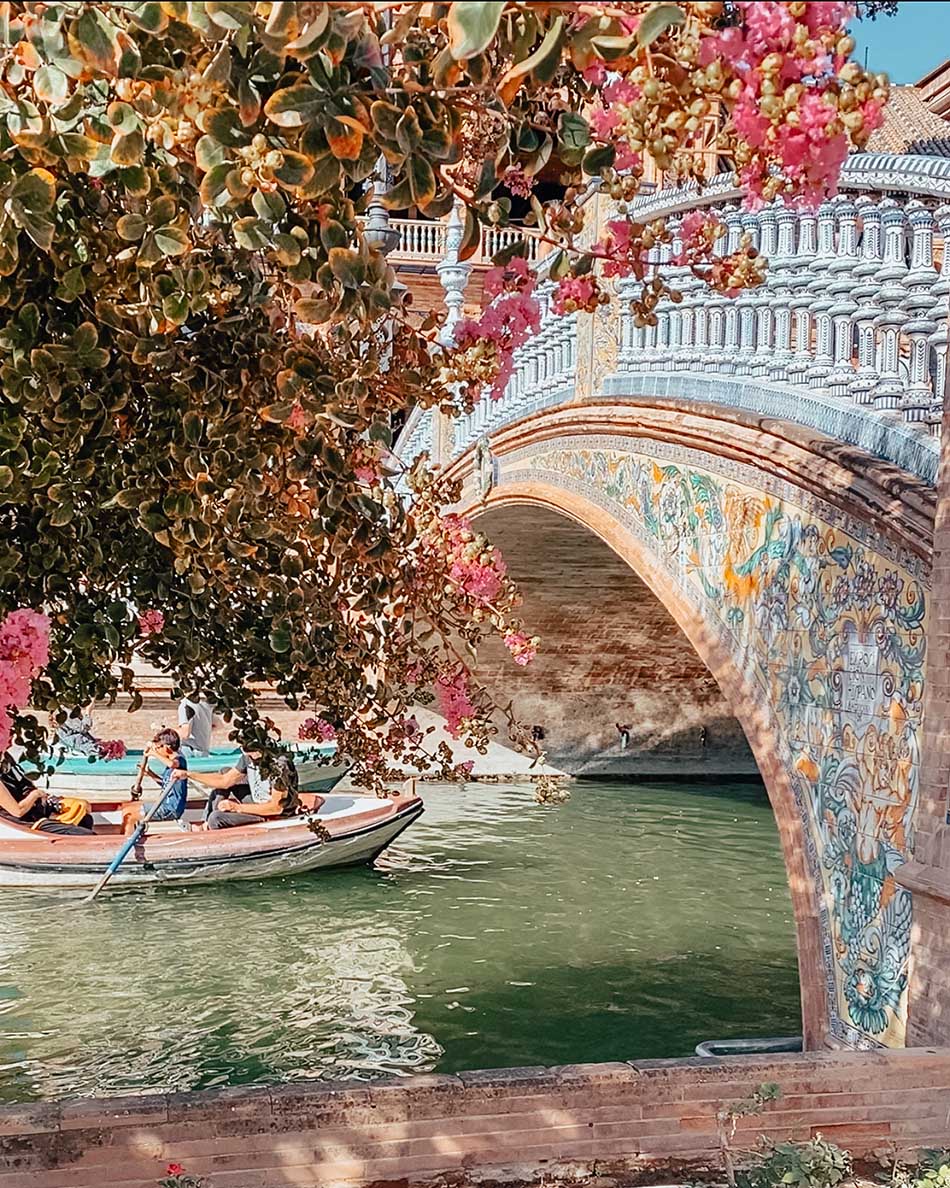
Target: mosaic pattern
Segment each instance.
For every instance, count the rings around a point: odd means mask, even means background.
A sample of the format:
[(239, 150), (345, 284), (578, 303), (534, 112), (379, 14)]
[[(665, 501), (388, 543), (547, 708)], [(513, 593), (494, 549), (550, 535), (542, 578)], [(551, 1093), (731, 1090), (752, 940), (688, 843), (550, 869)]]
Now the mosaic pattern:
[(773, 485), (745, 466), (717, 475), (708, 456), (645, 442), (618, 449), (615, 437), (609, 447), (537, 446), (505, 461), (501, 483), (528, 478), (571, 489), (611, 511), (650, 550), (711, 627), (715, 625), (741, 671), (764, 696), (783, 763), (792, 775), (810, 866), (822, 904), (825, 968), (832, 1034), (856, 1047), (903, 1044), (911, 897), (894, 882), (893, 871), (906, 858), (917, 799), (924, 640), (925, 584), (920, 561), (898, 554), (889, 543), (785, 483)]

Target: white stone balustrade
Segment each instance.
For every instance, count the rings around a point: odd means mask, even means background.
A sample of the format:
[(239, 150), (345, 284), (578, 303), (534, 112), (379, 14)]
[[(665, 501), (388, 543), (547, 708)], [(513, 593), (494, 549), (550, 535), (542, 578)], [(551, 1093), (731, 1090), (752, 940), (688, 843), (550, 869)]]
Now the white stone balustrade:
[(685, 295), (680, 307), (665, 299), (658, 308), (656, 331), (634, 327), (628, 303), (636, 288), (628, 281), (617, 288), (621, 301), (618, 373), (688, 371), (747, 377), (803, 388), (820, 397), (873, 406), (874, 410), (897, 415), (907, 424), (928, 425), (934, 433), (947, 355), (947, 325), (950, 279), (942, 265), (950, 228), (950, 205), (937, 210), (917, 199), (844, 195), (822, 204), (817, 212), (797, 211), (775, 202), (752, 214), (728, 203), (715, 211), (728, 229), (723, 251), (735, 252), (744, 241), (758, 248), (769, 264), (765, 284), (732, 299), (704, 290), (669, 263), (669, 247), (660, 250), (655, 267)]
[[(728, 402), (730, 393), (750, 406), (795, 418), (798, 411), (825, 432), (842, 426), (842, 437), (887, 455), (891, 440), (895, 459), (911, 458), (921, 472), (933, 473), (948, 360), (950, 298), (950, 161), (937, 158), (859, 154), (846, 163), (840, 195), (811, 212), (774, 202), (755, 212), (743, 211), (729, 179), (717, 179), (702, 190), (666, 190), (635, 200), (632, 214), (644, 222), (666, 216), (674, 241), (651, 252), (651, 263), (681, 295), (681, 301), (662, 300), (656, 308), (654, 325), (636, 326), (629, 304), (640, 288), (631, 280), (615, 281), (617, 358), (614, 373), (599, 395), (660, 391)], [(460, 453), (480, 436), (574, 395), (578, 316), (558, 317), (550, 308), (551, 283), (540, 283), (541, 330), (516, 356), (513, 374), (501, 399), (482, 401), (476, 411), (456, 424), (454, 447)], [(727, 233), (714, 250), (721, 255), (751, 241), (769, 264), (764, 284), (733, 299), (712, 291), (674, 260), (680, 248), (680, 221), (685, 211), (705, 207), (725, 224)], [(402, 436), (407, 450), (421, 431), (417, 425)]]
[[(407, 263), (435, 264), (443, 259), (446, 249), (447, 223), (435, 220), (393, 218), (389, 220), (389, 228), (399, 233), (399, 240), (388, 257), (394, 264)], [(538, 257), (538, 241), (536, 235), (529, 229), (514, 227), (483, 227), (479, 247), (470, 259), (472, 264), (488, 264), (494, 254), (522, 238), (526, 241), (528, 258), (533, 261)]]

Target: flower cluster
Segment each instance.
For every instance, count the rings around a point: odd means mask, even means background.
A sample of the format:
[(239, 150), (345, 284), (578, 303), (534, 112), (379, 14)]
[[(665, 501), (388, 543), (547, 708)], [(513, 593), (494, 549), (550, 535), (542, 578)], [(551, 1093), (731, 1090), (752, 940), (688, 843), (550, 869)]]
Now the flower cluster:
[(501, 555), (487, 540), (483, 535), (475, 532), (468, 519), (454, 514), (448, 514), (441, 519), (442, 546), (447, 563), (449, 578), (470, 601), (477, 603), (493, 603), (502, 592), (508, 567)]
[(525, 172), (520, 165), (512, 165), (505, 172), (502, 178), (502, 182), (514, 196), (529, 198), (533, 192), (534, 178)]
[(303, 741), (314, 741), (329, 742), (336, 738), (336, 729), (330, 722), (321, 717), (311, 717), (302, 722), (298, 729), (298, 738)]
[(727, 233), (724, 224), (711, 213), (701, 210), (692, 210), (684, 216), (680, 230), (681, 248), (672, 258), (673, 263), (681, 266), (686, 265), (712, 288), (731, 298), (744, 291), (764, 282), (766, 262), (752, 246), (747, 235), (743, 235), (739, 250), (718, 257), (714, 255), (715, 244)]
[(164, 614), (160, 611), (155, 609), (149, 609), (138, 615), (138, 624), (140, 632), (143, 636), (147, 636), (161, 633), (164, 628), (165, 622)]
[(885, 80), (868, 78), (857, 64), (847, 60), (855, 45), (846, 28), (855, 8), (847, 3), (786, 3), (741, 1), (742, 24), (701, 38), (699, 64), (714, 78), (724, 67), (733, 75), (724, 90), (731, 104), (732, 123), (739, 140), (737, 156), (740, 182), (746, 192), (747, 204), (754, 207), (785, 192), (797, 201), (813, 206), (836, 189), (836, 178), (852, 143), (861, 148), (872, 131), (880, 125), (887, 94)]
[(484, 386), (489, 386), (491, 396), (496, 399), (502, 396), (513, 371), (513, 353), (540, 329), (540, 309), (533, 295), (536, 279), (525, 257), (515, 256), (506, 265), (492, 269), (486, 274), (484, 291), (490, 302), (477, 319), (464, 318), (454, 327), (455, 347), (450, 353), (441, 378), (444, 383), (460, 383), (471, 401), (478, 398)]
[(121, 760), (125, 757), (127, 750), (125, 742), (119, 739), (112, 740), (97, 740), (96, 744), (99, 758), (105, 761)]
[(540, 641), (539, 637), (529, 637), (521, 630), (509, 630), (505, 635), (503, 641), (515, 663), (521, 666), (527, 666), (536, 656)]
[(33, 678), (49, 663), (49, 619), (44, 615), (27, 608), (22, 608), (9, 613), (0, 624), (0, 751), (5, 751), (11, 742), (12, 724), (11, 712), (28, 705)]
[(552, 310), (560, 316), (578, 311), (592, 312), (601, 304), (609, 300), (609, 296), (601, 290), (597, 278), (590, 273), (581, 277), (569, 276), (562, 278), (552, 296), (551, 303)]
[(439, 712), (446, 720), (446, 729), (453, 739), (458, 739), (467, 729), (469, 723), (477, 716), (477, 710), (471, 698), (468, 682), (468, 673), (461, 665), (439, 676), (435, 683), (436, 701)]
[(378, 447), (362, 444), (355, 449), (351, 459), (354, 475), (358, 481), (370, 486), (377, 484), (380, 480), (380, 468), (381, 462)]
[(164, 1178), (159, 1181), (160, 1188), (204, 1188), (206, 1181), (204, 1177), (189, 1174), (183, 1166), (176, 1162), (172, 1162), (167, 1165)]
[(601, 88), (600, 95), (604, 105), (593, 109), (590, 121), (592, 132), (597, 139), (612, 146), (615, 153), (613, 167), (620, 173), (640, 172), (642, 168), (642, 124), (639, 119), (643, 104), (643, 94), (639, 86), (626, 78), (619, 78)]

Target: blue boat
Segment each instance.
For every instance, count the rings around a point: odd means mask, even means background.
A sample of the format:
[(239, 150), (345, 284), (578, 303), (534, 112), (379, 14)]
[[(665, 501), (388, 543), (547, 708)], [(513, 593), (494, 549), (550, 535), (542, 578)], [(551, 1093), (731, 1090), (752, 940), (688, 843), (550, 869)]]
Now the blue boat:
[[(75, 796), (105, 793), (123, 799), (128, 797), (142, 761), (144, 751), (131, 748), (122, 759), (93, 758), (69, 752), (56, 752), (45, 756), (45, 766), (53, 769), (51, 773), (38, 776), (36, 783), (52, 791)], [(335, 743), (295, 744), (292, 749), (301, 791), (326, 793), (331, 790), (346, 773), (350, 765), (338, 757)], [(234, 765), (242, 752), (237, 748), (213, 748), (207, 756), (188, 756), (188, 768), (197, 772), (216, 772)], [(149, 768), (158, 775), (164, 767), (158, 760), (149, 760)]]

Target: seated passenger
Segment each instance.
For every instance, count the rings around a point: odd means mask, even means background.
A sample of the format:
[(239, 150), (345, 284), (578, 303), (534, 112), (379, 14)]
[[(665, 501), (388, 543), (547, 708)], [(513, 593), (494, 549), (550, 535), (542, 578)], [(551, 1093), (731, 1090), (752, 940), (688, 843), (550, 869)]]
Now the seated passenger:
[(211, 751), (213, 727), (222, 725), (223, 721), (215, 712), (214, 704), (204, 698), (193, 699), (183, 698), (179, 704), (178, 719), (178, 732), (183, 753), (199, 756), (207, 756)]
[[(166, 728), (154, 736), (145, 753), (149, 757), (158, 759), (164, 766), (164, 772), (159, 776), (146, 768), (145, 775), (160, 785), (159, 807), (150, 818), (153, 822), (177, 821), (183, 830), (190, 828), (184, 817), (187, 803), (188, 781), (187, 761), (180, 749), (180, 737), (174, 729)], [(125, 814), (124, 827), (126, 832), (131, 832), (142, 816), (148, 813), (156, 803), (154, 799), (149, 802), (133, 803)]]
[(209, 797), (204, 828), (213, 830), (258, 823), (270, 819), (294, 815), (298, 810), (298, 777), (292, 759), (281, 755), (276, 761), (278, 768), (277, 774), (270, 780), (264, 778), (258, 765), (262, 752), (242, 752), (234, 766), (222, 772), (191, 774), (190, 779), (213, 790)]
[(0, 761), (0, 817), (31, 825), (33, 829), (49, 833), (80, 836), (93, 836), (93, 819), (86, 802), (75, 798), (63, 798), (48, 794), (35, 787), (22, 768), (9, 754), (5, 754)]

